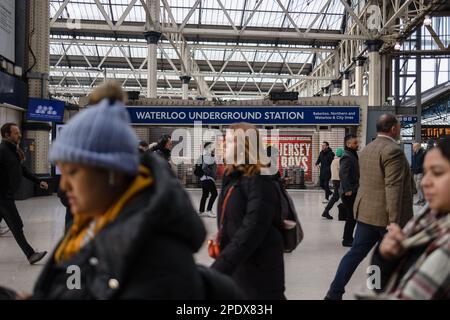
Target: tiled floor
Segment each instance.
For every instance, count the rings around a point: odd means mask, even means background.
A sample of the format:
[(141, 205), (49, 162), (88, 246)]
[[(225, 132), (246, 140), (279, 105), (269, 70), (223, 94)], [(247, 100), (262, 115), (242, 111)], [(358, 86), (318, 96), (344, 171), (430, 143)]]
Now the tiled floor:
[[(324, 194), (314, 191), (291, 191), (305, 234), (304, 240), (294, 252), (285, 255), (286, 283), (286, 295), (288, 299), (319, 299), (323, 298), (335, 273), (338, 263), (347, 250), (340, 245), (344, 223), (336, 220), (329, 221), (320, 217), (324, 206), (321, 202)], [(35, 198), (16, 202), (25, 224), (25, 234), (31, 245), (37, 249), (51, 251), (61, 236), (63, 231), (64, 209), (56, 196)], [(42, 268), (42, 264), (33, 266), (29, 265), (10, 233), (0, 237), (0, 285), (6, 286), (25, 292), (31, 292), (35, 280)], [(347, 287), (347, 292), (343, 299), (353, 299), (354, 293), (360, 291), (365, 284), (365, 271), (368, 265), (368, 257), (357, 270)], [(198, 263), (209, 265), (213, 261), (208, 257), (205, 245), (196, 256)], [(210, 218), (203, 218), (209, 234), (215, 231), (215, 220)], [(201, 190), (189, 190), (192, 200), (196, 207), (200, 200)], [(336, 206), (330, 213), (337, 218), (337, 211)]]

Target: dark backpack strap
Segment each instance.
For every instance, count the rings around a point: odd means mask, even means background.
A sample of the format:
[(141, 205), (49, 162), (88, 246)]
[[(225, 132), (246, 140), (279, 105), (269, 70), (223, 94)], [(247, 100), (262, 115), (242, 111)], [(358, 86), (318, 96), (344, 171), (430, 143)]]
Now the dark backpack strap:
[(224, 219), (225, 215), (226, 208), (230, 197), (232, 193), (238, 184), (240, 182), (238, 181), (229, 188), (226, 193), (224, 199), (222, 203), (220, 214), (220, 219), (218, 235), (218, 242), (220, 243), (221, 238), (222, 236)]

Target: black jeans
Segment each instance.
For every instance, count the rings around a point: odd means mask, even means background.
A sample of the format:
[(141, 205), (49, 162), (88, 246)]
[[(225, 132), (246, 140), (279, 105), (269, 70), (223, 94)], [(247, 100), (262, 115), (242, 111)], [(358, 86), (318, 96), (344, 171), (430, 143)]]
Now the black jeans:
[(353, 195), (349, 196), (342, 195), (342, 201), (345, 207), (346, 211), (346, 220), (344, 228), (343, 239), (346, 242), (352, 242), (353, 240), (353, 234), (356, 222), (354, 218), (353, 212), (353, 208), (356, 197), (356, 193), (352, 193), (352, 194)]
[(218, 194), (215, 182), (209, 179), (208, 179), (201, 181), (202, 191), (202, 196), (201, 198), (199, 211), (202, 213), (205, 211), (205, 206), (207, 198), (210, 196), (207, 208), (207, 211), (211, 211), (215, 200), (216, 200)]
[(16, 206), (14, 200), (4, 199), (0, 199), (0, 223), (2, 219), (4, 219), (14, 237), (19, 246), (22, 250), (26, 257), (29, 258), (35, 251), (29, 244), (26, 239), (23, 232), (23, 223)]
[(325, 209), (324, 210), (325, 212), (329, 212), (337, 201), (339, 200), (339, 191), (340, 181), (338, 180), (332, 180), (334, 191), (331, 198), (328, 203)]
[(322, 179), (321, 177), (320, 182), (320, 186), (325, 192), (325, 197), (328, 201), (330, 195), (332, 194), (331, 189), (330, 191), (329, 184), (330, 180), (328, 179)]

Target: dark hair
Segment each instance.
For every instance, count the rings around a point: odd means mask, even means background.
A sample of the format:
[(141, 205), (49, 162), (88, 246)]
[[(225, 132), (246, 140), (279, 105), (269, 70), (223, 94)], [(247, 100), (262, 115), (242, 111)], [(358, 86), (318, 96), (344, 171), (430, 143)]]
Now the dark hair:
[(437, 147), (445, 158), (450, 162), (450, 136), (446, 136), (442, 138), (438, 141)]
[(388, 113), (381, 115), (377, 120), (376, 124), (376, 128), (377, 132), (386, 133), (390, 131), (392, 127), (396, 125), (399, 121), (395, 115), (389, 114)]
[(11, 127), (16, 126), (18, 127), (19, 126), (15, 123), (5, 123), (1, 128), (1, 136), (2, 138), (6, 138), (6, 134), (10, 135), (11, 133)]
[(329, 142), (325, 141), (323, 141), (323, 144), (326, 144), (329, 148)]
[(204, 144), (204, 148), (206, 148), (213, 143), (209, 141), (210, 142), (205, 142)]
[(169, 134), (164, 134), (159, 138), (157, 148), (157, 150), (163, 150), (168, 141), (172, 138), (171, 137)]
[(148, 147), (148, 143), (146, 141), (142, 140), (140, 141), (139, 142), (139, 146), (142, 147)]
[(352, 139), (354, 139), (358, 137), (354, 134), (349, 134), (345, 136), (344, 139), (344, 146), (346, 146), (348, 141)]

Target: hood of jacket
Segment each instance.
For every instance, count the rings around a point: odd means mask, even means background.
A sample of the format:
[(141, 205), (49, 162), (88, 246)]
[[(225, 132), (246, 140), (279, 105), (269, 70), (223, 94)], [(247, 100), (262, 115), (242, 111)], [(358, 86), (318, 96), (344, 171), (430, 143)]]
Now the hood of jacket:
[[(139, 194), (125, 206), (114, 221), (104, 227), (93, 240), (84, 246), (78, 254), (62, 264), (67, 265), (76, 264), (84, 256), (95, 256), (100, 262), (97, 268), (98, 274), (118, 279), (120, 283), (129, 273), (141, 255), (146, 254), (145, 249), (152, 242), (159, 246), (164, 246), (164, 239), (170, 239), (179, 242), (180, 246), (188, 248), (193, 253), (197, 252), (204, 242), (206, 235), (206, 230), (201, 220), (193, 207), (188, 194), (162, 158), (151, 153), (146, 153), (141, 159), (141, 164), (149, 168), (154, 179), (153, 184)], [(108, 298), (112, 293), (105, 283), (103, 276), (99, 276), (92, 279), (90, 285), (98, 298)], [(51, 258), (41, 273), (45, 275), (54, 263), (54, 251)], [(39, 277), (36, 287), (45, 286), (45, 277)]]

